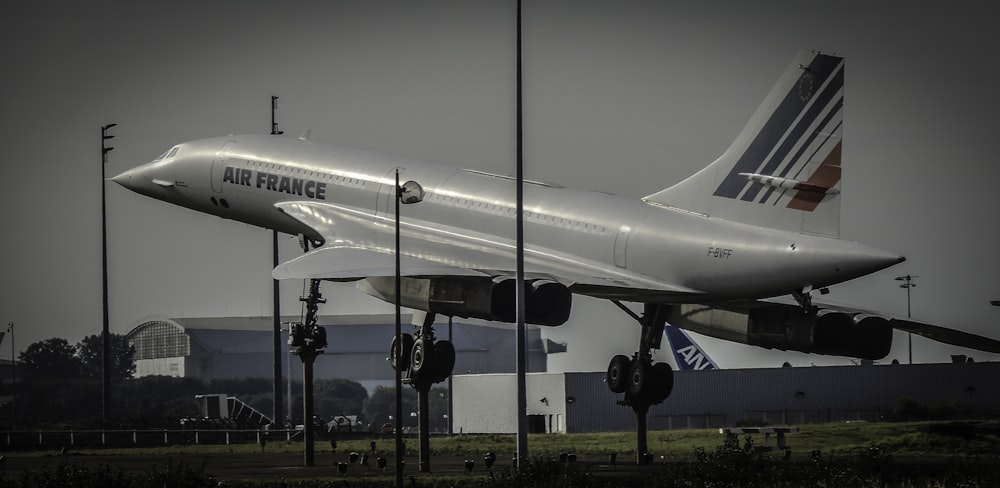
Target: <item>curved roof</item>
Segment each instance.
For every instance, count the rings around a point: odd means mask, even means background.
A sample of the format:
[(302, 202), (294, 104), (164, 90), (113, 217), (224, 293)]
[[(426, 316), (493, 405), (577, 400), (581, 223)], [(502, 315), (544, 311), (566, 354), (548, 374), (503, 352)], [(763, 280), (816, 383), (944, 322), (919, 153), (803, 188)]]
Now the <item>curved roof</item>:
[(170, 357), (180, 357), (190, 354), (190, 340), (185, 328), (176, 322), (166, 317), (147, 317), (126, 334), (127, 341), (135, 347), (135, 360)]
[[(187, 356), (191, 354), (192, 343), (210, 354), (249, 354), (273, 351), (273, 317), (172, 318), (151, 316), (139, 320), (126, 337), (136, 347), (136, 359), (150, 359)], [(345, 315), (345, 316), (319, 316), (319, 323), (327, 328), (328, 346), (324, 349), (328, 354), (345, 353), (384, 353), (388, 350), (394, 331), (394, 315)], [(504, 342), (513, 340), (513, 330), (506, 328), (454, 323), (452, 341), (457, 351), (488, 351)], [(539, 331), (529, 329), (529, 351), (544, 350)], [(447, 339), (447, 327), (439, 324), (435, 327), (437, 339)], [(406, 323), (403, 331), (413, 333), (414, 327)], [(289, 316), (287, 321), (297, 321), (298, 317)], [(282, 339), (282, 348), (287, 349)]]

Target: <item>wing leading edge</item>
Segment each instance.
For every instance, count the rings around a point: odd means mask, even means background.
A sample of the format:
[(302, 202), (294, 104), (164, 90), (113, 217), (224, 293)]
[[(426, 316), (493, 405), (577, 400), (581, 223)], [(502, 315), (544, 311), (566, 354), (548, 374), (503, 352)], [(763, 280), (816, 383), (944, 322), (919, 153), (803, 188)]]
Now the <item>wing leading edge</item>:
[[(392, 218), (372, 217), (371, 212), (321, 202), (295, 201), (274, 204), (284, 213), (316, 231), (325, 241), (325, 246), (278, 266), (273, 273), (275, 279), (314, 279), (349, 280), (394, 275), (394, 265), (392, 241), (394, 230)], [(401, 274), (412, 276), (514, 276), (515, 244), (489, 236), (481, 236), (464, 230), (405, 219), (401, 224)], [(597, 296), (629, 294), (633, 297), (650, 298), (692, 299), (702, 294), (697, 290), (653, 279), (644, 275), (583, 260), (548, 249), (528, 248), (525, 255), (526, 276), (531, 279), (548, 279), (561, 283), (574, 292)]]
[(891, 318), (888, 325), (894, 329), (919, 335), (942, 343), (1000, 354), (1000, 341), (962, 331), (904, 319)]
[[(351, 281), (369, 277), (378, 277), (395, 276), (395, 262), (393, 250), (343, 246), (331, 246), (320, 248), (281, 264), (272, 271), (273, 279), (324, 279), (338, 281)], [(400, 276), (483, 276), (483, 274), (475, 271), (443, 265), (410, 256), (400, 256)]]

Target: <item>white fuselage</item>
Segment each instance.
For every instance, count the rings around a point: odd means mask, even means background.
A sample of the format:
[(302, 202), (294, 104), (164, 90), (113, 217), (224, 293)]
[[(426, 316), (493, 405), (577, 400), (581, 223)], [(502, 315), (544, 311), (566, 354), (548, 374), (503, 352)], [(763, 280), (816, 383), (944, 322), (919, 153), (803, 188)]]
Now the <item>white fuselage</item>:
[[(318, 201), (349, 209), (372, 220), (365, 236), (345, 234), (344, 238), (374, 246), (391, 246), (392, 227), (378, 223), (393, 218), (394, 172), (398, 168), (401, 180), (418, 181), (427, 192), (422, 204), (407, 206), (401, 217), (414, 242), (403, 247), (417, 251), (445, 237), (466, 247), (486, 242), (510, 248), (514, 245), (516, 206), (513, 179), (418, 161), (391, 158), (313, 141), (266, 135), (240, 135), (182, 143), (174, 155), (129, 170), (113, 180), (142, 194), (196, 210), (266, 228), (318, 238), (314, 231), (282, 213), (274, 204), (285, 201)], [(897, 255), (856, 243), (737, 223), (656, 205), (632, 198), (529, 182), (524, 183), (524, 225), (527, 271), (531, 273), (531, 256), (546, 256), (578, 271), (600, 268), (604, 275), (622, 276), (623, 286), (577, 287), (565, 282), (575, 292), (594, 296), (641, 301), (665, 301), (656, 291), (679, 286), (701, 294), (701, 301), (765, 297), (831, 285), (867, 274), (903, 260)]]

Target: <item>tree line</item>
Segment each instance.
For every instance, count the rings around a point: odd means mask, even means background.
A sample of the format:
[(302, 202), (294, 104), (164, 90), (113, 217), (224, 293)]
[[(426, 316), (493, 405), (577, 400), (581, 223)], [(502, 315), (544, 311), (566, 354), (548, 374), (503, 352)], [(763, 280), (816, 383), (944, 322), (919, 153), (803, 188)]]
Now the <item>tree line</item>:
[[(87, 336), (75, 345), (61, 338), (53, 338), (30, 344), (18, 357), (16, 386), (9, 383), (3, 384), (0, 396), (14, 399), (0, 406), (0, 422), (18, 429), (163, 428), (180, 428), (181, 420), (201, 417), (195, 395), (220, 393), (234, 396), (269, 417), (273, 406), (273, 387), (271, 378), (220, 379), (205, 381), (194, 378), (159, 376), (135, 377), (135, 351), (124, 335), (111, 334), (111, 385), (112, 403), (108, 408), (110, 424), (102, 424), (101, 391), (103, 350), (100, 335)], [(370, 396), (362, 384), (346, 379), (326, 379), (314, 381), (315, 416), (326, 423), (339, 416), (356, 416), (363, 430), (380, 429), (394, 413), (395, 397), (393, 388), (376, 387)], [(447, 428), (448, 399), (447, 390), (439, 388), (431, 391), (429, 399), (431, 429), (442, 431)], [(416, 426), (416, 392), (411, 388), (404, 388), (403, 425)], [(302, 383), (297, 381), (292, 386), (291, 424), (302, 424)]]
[[(54, 380), (102, 378), (103, 358), (102, 339), (100, 335), (92, 335), (84, 338), (77, 344), (73, 345), (63, 338), (53, 338), (33, 343), (20, 353), (17, 366), (22, 379), (27, 382), (42, 382)], [(111, 334), (109, 347), (111, 352), (110, 375), (112, 379), (123, 379), (132, 378), (135, 372), (135, 348), (128, 343), (125, 335)]]

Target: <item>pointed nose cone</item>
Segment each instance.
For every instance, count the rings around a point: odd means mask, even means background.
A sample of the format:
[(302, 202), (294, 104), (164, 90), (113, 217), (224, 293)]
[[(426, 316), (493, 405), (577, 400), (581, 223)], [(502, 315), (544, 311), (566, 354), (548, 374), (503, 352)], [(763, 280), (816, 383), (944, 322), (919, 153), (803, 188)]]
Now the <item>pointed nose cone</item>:
[(156, 184), (156, 180), (151, 178), (150, 172), (151, 168), (149, 164), (144, 164), (125, 171), (111, 178), (110, 180), (129, 190), (143, 195), (156, 197), (158, 188)]
[(132, 170), (127, 170), (111, 178), (111, 182), (112, 181), (128, 189), (132, 189)]

